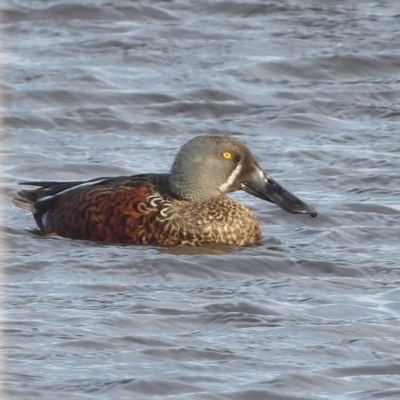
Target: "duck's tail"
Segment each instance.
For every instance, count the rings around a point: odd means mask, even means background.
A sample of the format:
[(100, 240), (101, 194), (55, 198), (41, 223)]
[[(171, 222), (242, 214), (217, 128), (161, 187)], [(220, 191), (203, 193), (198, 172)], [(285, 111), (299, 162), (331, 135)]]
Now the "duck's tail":
[(34, 191), (22, 190), (17, 193), (17, 196), (12, 199), (12, 203), (17, 207), (31, 212), (33, 213), (37, 210), (36, 209), (35, 205), (38, 197), (36, 192)]

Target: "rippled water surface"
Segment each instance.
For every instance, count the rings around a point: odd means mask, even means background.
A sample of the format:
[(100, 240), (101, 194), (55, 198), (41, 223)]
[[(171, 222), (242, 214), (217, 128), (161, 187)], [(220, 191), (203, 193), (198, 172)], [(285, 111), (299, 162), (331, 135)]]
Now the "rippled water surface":
[[(251, 399), (400, 399), (400, 5), (397, 1), (324, 0), (236, 1), (49, 1), (11, 0), (2, 3), (4, 93), (3, 151), (5, 155), (2, 234), (7, 260), (3, 267), (5, 387), (8, 399)], [(179, 146), (198, 134), (230, 135), (246, 142), (265, 169), (278, 181), (319, 210), (318, 218), (288, 214), (271, 204), (240, 192), (232, 196), (252, 208), (263, 226), (263, 240), (245, 249), (212, 247), (173, 250), (100, 244), (36, 236), (33, 216), (10, 206), (20, 180), (76, 180), (104, 176), (167, 171)]]

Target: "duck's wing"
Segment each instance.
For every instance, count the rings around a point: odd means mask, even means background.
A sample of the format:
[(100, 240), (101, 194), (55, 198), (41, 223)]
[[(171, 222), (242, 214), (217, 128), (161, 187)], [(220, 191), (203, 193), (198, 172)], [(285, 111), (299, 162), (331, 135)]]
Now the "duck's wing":
[(21, 185), (35, 186), (39, 188), (32, 190), (21, 190), (17, 193), (17, 197), (13, 198), (12, 202), (16, 207), (33, 212), (40, 210), (44, 210), (46, 211), (52, 207), (59, 197), (69, 192), (76, 190), (87, 190), (100, 185), (105, 185), (119, 180), (124, 181), (129, 177), (108, 178), (104, 177), (83, 181), (69, 181), (65, 182), (53, 181), (31, 181), (18, 183)]
[(63, 236), (81, 236), (78, 234), (70, 234), (62, 231), (78, 230), (91, 222), (86, 213), (89, 210), (97, 213), (100, 219), (106, 216), (117, 213), (116, 206), (122, 214), (132, 213), (139, 203), (147, 201), (147, 197), (153, 192), (164, 188), (166, 175), (150, 174), (144, 174), (132, 176), (105, 177), (82, 181), (58, 182), (50, 181), (22, 182), (22, 185), (36, 186), (35, 190), (20, 190), (12, 201), (15, 206), (33, 213), (36, 223), (43, 233), (49, 233), (54, 232)]

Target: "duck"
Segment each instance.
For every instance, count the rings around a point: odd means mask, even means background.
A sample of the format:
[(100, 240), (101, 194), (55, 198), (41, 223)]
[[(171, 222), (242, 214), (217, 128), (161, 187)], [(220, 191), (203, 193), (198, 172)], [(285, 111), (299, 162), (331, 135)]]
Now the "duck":
[(301, 200), (278, 183), (264, 171), (247, 146), (240, 140), (228, 136), (204, 135), (195, 137), (183, 145), (178, 152), (169, 173), (148, 173), (129, 176), (104, 177), (81, 181), (41, 181), (23, 182), (19, 184), (34, 186), (34, 190), (20, 190), (12, 201), (16, 207), (31, 212), (42, 235), (46, 236), (55, 235), (67, 238), (100, 242), (134, 245), (149, 245), (171, 247), (185, 245), (196, 246), (213, 243), (240, 246), (250, 245), (261, 239), (261, 227), (253, 212), (243, 204), (226, 195), (239, 190), (274, 204), (289, 213), (317, 216), (316, 209)]

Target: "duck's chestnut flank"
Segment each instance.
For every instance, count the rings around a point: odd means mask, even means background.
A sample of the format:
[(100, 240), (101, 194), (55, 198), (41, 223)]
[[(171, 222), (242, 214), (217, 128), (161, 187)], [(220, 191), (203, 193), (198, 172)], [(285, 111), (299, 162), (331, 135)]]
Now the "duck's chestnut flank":
[(32, 212), (42, 234), (54, 234), (74, 239), (131, 244), (146, 244), (166, 246), (197, 245), (208, 243), (220, 243), (236, 245), (248, 245), (261, 238), (261, 228), (253, 213), (242, 204), (225, 195), (231, 191), (243, 190), (264, 200), (274, 203), (290, 213), (317, 215), (317, 211), (286, 190), (263, 171), (247, 147), (239, 140), (221, 136), (198, 136), (182, 146), (176, 157), (169, 174), (147, 174), (109, 178), (99, 178), (86, 181), (66, 182), (23, 182), (24, 185), (39, 186), (34, 190), (21, 190), (13, 201), (14, 205)]

